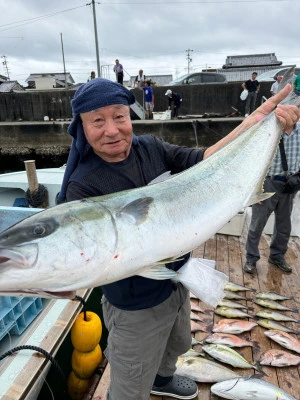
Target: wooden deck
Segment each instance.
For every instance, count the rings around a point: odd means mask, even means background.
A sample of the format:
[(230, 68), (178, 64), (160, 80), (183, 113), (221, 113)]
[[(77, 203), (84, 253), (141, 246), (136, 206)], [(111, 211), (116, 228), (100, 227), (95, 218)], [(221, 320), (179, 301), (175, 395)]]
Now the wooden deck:
[[(245, 261), (245, 246), (249, 221), (248, 217), (241, 237), (217, 234), (194, 252), (192, 256), (216, 260), (217, 269), (228, 275), (231, 282), (243, 285), (261, 291), (271, 291), (288, 296), (294, 296), (295, 300), (283, 301), (284, 305), (294, 308), (300, 308), (300, 238), (292, 237), (289, 244), (289, 249), (286, 255), (286, 260), (293, 265), (293, 273), (287, 274), (267, 262), (269, 251), (270, 236), (265, 235), (261, 238), (260, 245), (261, 258), (257, 265), (258, 275), (243, 274), (242, 266)], [(264, 379), (278, 386), (297, 399), (300, 399), (300, 366), (280, 368), (263, 367), (263, 371), (268, 375)], [(264, 335), (265, 328), (257, 326), (250, 332), (239, 335), (244, 338), (248, 338), (259, 343), (259, 350), (250, 347), (238, 349), (249, 362), (258, 362), (261, 353), (271, 348), (282, 348)], [(105, 400), (109, 381), (109, 365), (108, 365), (94, 393), (93, 400)], [(216, 400), (221, 398), (210, 393), (211, 384), (202, 384), (198, 383), (199, 391), (198, 400)], [(255, 370), (236, 369), (240, 375), (253, 374)], [(300, 331), (300, 324), (294, 323), (282, 323), (298, 331)], [(150, 400), (173, 400), (169, 397), (150, 396)], [(254, 307), (253, 314), (262, 308), (249, 301), (248, 306)], [(199, 340), (203, 339), (207, 334), (199, 332), (194, 335)], [(238, 292), (247, 297), (255, 297), (253, 292)], [(213, 313), (211, 318), (215, 323), (222, 318)], [(199, 305), (203, 306), (199, 300)], [(284, 312), (291, 315), (292, 313)]]

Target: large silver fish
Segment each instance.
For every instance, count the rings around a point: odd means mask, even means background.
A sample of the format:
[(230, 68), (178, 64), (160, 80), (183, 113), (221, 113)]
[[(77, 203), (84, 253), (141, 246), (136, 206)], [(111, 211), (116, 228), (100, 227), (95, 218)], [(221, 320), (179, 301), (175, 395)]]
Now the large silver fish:
[(252, 376), (245, 376), (243, 377), (230, 379), (226, 381), (214, 384), (211, 388), (211, 392), (221, 397), (226, 399), (237, 400), (243, 399), (254, 400), (298, 400), (287, 393), (282, 389), (270, 383)]
[[(63, 204), (59, 205), (36, 214), (20, 222), (0, 235), (0, 293), (39, 295), (74, 296), (70, 292), (78, 289), (105, 285), (135, 275), (156, 279), (174, 278), (174, 272), (163, 267), (166, 261), (180, 257), (196, 248), (210, 238), (244, 207), (270, 197), (271, 193), (262, 193), (263, 182), (279, 142), (282, 130), (274, 111), (254, 126), (244, 132), (220, 150), (200, 163), (183, 172), (161, 182), (135, 189)], [(298, 98), (292, 104), (300, 102)]]

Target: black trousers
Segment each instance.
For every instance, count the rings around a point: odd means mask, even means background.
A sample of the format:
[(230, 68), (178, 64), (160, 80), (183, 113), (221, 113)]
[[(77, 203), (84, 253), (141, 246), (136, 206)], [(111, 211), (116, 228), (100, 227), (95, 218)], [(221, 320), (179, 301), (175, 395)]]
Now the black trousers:
[(118, 72), (117, 75), (117, 82), (123, 85), (123, 79), (124, 73), (122, 72)]

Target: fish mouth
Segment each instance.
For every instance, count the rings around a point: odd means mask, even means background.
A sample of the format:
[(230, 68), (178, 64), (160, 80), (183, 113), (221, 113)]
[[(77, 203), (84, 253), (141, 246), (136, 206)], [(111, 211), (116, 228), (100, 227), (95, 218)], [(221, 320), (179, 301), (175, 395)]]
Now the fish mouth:
[(9, 263), (23, 268), (30, 267), (34, 266), (37, 260), (38, 254), (38, 245), (33, 243), (34, 244), (27, 244), (22, 246), (18, 246), (14, 248), (0, 248), (0, 264)]

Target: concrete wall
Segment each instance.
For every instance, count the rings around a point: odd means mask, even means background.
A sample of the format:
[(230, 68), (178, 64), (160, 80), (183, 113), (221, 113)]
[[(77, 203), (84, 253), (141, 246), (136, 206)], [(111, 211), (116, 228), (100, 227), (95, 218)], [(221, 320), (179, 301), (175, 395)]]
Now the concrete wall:
[[(24, 169), (23, 160), (35, 159), (37, 168), (58, 167), (64, 164), (67, 160), (71, 142), (71, 138), (67, 133), (69, 122), (14, 122), (0, 123), (0, 157), (1, 163), (0, 168), (0, 172)], [(136, 135), (149, 134), (153, 134), (171, 143), (193, 147), (208, 147), (223, 137), (237, 126), (241, 122), (242, 118), (235, 118), (219, 119), (215, 118), (210, 120), (206, 119), (190, 120), (162, 121), (133, 121), (133, 130)]]
[[(0, 93), (0, 121), (43, 121), (45, 116), (55, 119), (68, 119), (72, 117), (72, 113), (70, 104), (75, 92), (74, 90), (57, 90), (53, 91), (33, 91), (21, 93)], [(226, 84), (220, 84), (173, 86), (172, 89), (181, 94), (183, 100), (180, 113), (181, 115), (211, 113), (229, 114), (233, 111), (231, 106), (237, 108), (244, 114), (244, 104), (238, 99), (241, 92), (241, 82), (231, 82)], [(165, 93), (169, 86), (154, 87), (155, 101), (155, 111), (165, 111), (168, 106), (168, 100)], [(257, 102), (259, 106), (262, 94), (270, 98), (270, 91), (271, 83), (265, 82), (261, 84), (261, 89)], [(138, 89), (133, 89), (137, 99), (142, 105), (143, 101), (143, 92)]]

